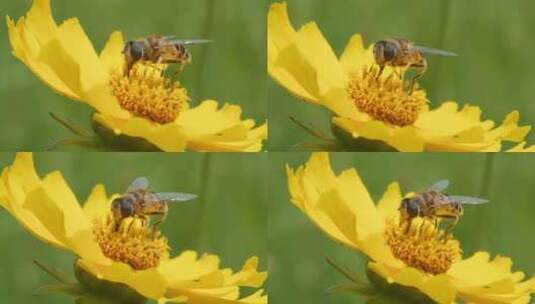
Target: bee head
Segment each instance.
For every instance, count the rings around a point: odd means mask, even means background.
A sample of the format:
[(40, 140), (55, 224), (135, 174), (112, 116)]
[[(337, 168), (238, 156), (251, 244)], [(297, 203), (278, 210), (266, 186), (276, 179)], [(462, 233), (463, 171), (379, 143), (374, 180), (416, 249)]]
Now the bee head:
[(134, 207), (132, 201), (129, 197), (120, 197), (113, 200), (111, 209), (114, 217), (117, 220), (132, 216), (134, 213)]
[(396, 55), (396, 47), (392, 42), (384, 41), (386, 40), (382, 40), (375, 43), (373, 51), (375, 60), (376, 60), (377, 64), (381, 65), (386, 63), (392, 61)]
[(417, 217), (419, 215), (420, 209), (417, 200), (410, 198), (404, 198), (401, 202), (401, 204), (399, 210), (401, 211), (402, 215), (403, 216), (413, 218), (413, 217)]

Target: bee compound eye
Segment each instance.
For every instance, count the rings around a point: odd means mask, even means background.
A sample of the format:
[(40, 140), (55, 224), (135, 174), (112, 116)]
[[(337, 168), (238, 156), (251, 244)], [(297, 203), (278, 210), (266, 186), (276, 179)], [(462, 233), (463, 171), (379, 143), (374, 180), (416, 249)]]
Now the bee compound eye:
[(417, 202), (414, 200), (408, 200), (407, 205), (407, 211), (409, 215), (414, 217), (418, 216), (419, 212), (419, 208)]
[(392, 60), (396, 55), (396, 50), (395, 46), (391, 43), (390, 43), (383, 41), (383, 47), (382, 45), (383, 51), (383, 58), (387, 61)]
[(134, 41), (135, 42), (130, 42), (130, 52), (133, 59), (138, 60), (142, 58), (144, 54), (144, 47), (143, 43)]
[(129, 200), (123, 199), (120, 202), (120, 206), (121, 214), (122, 216), (127, 217), (133, 215), (134, 211), (134, 209), (132, 205)]

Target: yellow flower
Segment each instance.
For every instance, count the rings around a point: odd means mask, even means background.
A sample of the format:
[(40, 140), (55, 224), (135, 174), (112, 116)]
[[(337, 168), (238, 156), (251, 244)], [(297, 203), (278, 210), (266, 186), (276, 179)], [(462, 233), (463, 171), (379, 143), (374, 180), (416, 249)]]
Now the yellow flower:
[(253, 120), (241, 120), (241, 108), (235, 105), (225, 105), (219, 110), (216, 101), (208, 100), (189, 110), (189, 98), (186, 91), (179, 82), (172, 82), (161, 74), (167, 65), (142, 62), (136, 63), (128, 75), (124, 74), (123, 37), (120, 32), (112, 33), (100, 55), (96, 53), (91, 42), (76, 18), (68, 19), (58, 26), (52, 16), (49, 0), (35, 0), (26, 17), (21, 18), (15, 23), (11, 18), (7, 17), (9, 36), (14, 55), (43, 81), (60, 94), (74, 100), (85, 102), (95, 109), (94, 120), (119, 135), (142, 138), (165, 151), (199, 150), (204, 151), (259, 151), (262, 147), (262, 142), (267, 136), (267, 124), (256, 127)]
[(91, 274), (100, 280), (123, 283), (148, 299), (180, 298), (181, 303), (268, 303), (261, 289), (252, 296), (240, 299), (240, 286), (259, 288), (267, 278), (267, 272), (257, 272), (258, 261), (256, 257), (250, 258), (239, 272), (234, 273), (229, 269), (220, 269), (218, 256), (205, 254), (199, 257), (196, 252), (186, 251), (173, 258), (169, 257), (170, 248), (165, 237), (158, 232), (154, 235), (147, 222), (138, 218), (128, 218), (117, 224), (111, 215), (110, 208), (111, 200), (118, 195), (107, 196), (103, 184), (95, 186), (82, 208), (59, 171), (53, 172), (41, 178), (36, 174), (31, 153), (18, 153), (13, 164), (3, 170), (0, 180), (0, 205), (4, 208), (29, 231), (43, 241), (65, 250), (72, 251), (77, 257), (76, 266)]
[(509, 152), (535, 152), (535, 145), (530, 146), (525, 148), (526, 142), (522, 142), (508, 150), (506, 151)]
[(521, 272), (511, 272), (512, 262), (509, 258), (498, 256), (491, 260), (488, 253), (480, 251), (467, 258), (463, 258), (459, 242), (450, 235), (445, 241), (438, 238), (444, 234), (427, 221), (413, 221), (413, 226), (400, 225), (398, 208), (403, 197), (398, 182), (391, 183), (377, 205), (373, 202), (367, 189), (355, 169), (346, 170), (337, 175), (331, 170), (328, 153), (313, 153), (307, 164), (295, 170), (287, 167), (288, 183), (291, 200), (314, 224), (335, 241), (354, 250), (362, 252), (370, 258), (368, 268), (388, 282), (416, 288), (438, 303), (452, 303), (456, 298), (472, 303), (529, 303), (530, 293), (535, 292), (535, 277), (522, 281), (525, 275)]
[(382, 142), (400, 151), (500, 151), (502, 141), (521, 142), (531, 127), (518, 127), (519, 113), (514, 111), (507, 115), (500, 126), (494, 128), (494, 121), (480, 119), (481, 111), (479, 107), (467, 105), (461, 108), (453, 101), (446, 102), (434, 109), (429, 108), (425, 91), (417, 86), (411, 93), (407, 92), (406, 83), (395, 75), (395, 71), (387, 67), (380, 77), (373, 56), (372, 47), (364, 48), (361, 35), (357, 34), (351, 38), (342, 55), (338, 58), (314, 22), (307, 23), (296, 32), (289, 19), (286, 3), (276, 3), (271, 5), (268, 17), (268, 72), (276, 81), (294, 95), (307, 102), (325, 107), (333, 113), (332, 123), (335, 127), (344, 131), (353, 142), (355, 138)]

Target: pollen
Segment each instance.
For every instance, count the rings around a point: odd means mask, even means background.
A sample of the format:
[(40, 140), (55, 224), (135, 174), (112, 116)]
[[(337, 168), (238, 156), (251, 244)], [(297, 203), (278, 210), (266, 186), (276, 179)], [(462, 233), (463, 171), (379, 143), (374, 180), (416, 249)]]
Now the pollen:
[(400, 225), (395, 221), (389, 221), (385, 231), (386, 241), (395, 257), (402, 261), (408, 266), (413, 267), (427, 273), (434, 275), (441, 274), (447, 272), (453, 263), (457, 261), (461, 258), (461, 251), (459, 242), (449, 233), (446, 237), (443, 231), (438, 229), (433, 224), (426, 220), (417, 219), (412, 221), (409, 228), (407, 223)]
[(157, 267), (162, 259), (167, 259), (169, 256), (169, 248), (167, 239), (159, 234), (159, 232), (153, 233), (146, 220), (138, 218), (126, 218), (118, 225), (111, 215), (103, 221), (95, 223), (93, 234), (104, 255), (115, 261), (126, 263), (136, 270), (142, 270)]
[(428, 101), (424, 91), (415, 87), (410, 93), (407, 87), (407, 82), (393, 73), (387, 76), (385, 75), (378, 76), (379, 69), (376, 65), (369, 68), (365, 68), (351, 75), (349, 81), (347, 89), (347, 93), (359, 111), (366, 113), (374, 119), (382, 121), (389, 124), (402, 127), (414, 124), (422, 112), (426, 110)]
[(180, 83), (166, 78), (164, 74), (167, 65), (148, 62), (137, 62), (131, 69), (127, 75), (121, 71), (112, 73), (110, 80), (110, 84), (112, 92), (117, 99), (121, 107), (131, 113), (135, 116), (145, 118), (159, 124), (165, 124), (175, 121), (181, 112), (187, 108), (189, 100), (186, 89), (182, 87)]

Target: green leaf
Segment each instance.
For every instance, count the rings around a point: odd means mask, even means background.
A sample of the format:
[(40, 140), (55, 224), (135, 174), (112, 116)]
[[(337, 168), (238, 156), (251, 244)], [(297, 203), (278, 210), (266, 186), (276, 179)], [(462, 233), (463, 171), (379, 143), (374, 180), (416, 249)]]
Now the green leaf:
[(76, 135), (80, 136), (81, 137), (85, 137), (90, 138), (95, 136), (90, 132), (66, 120), (51, 112), (49, 112), (49, 115), (56, 121), (64, 127)]
[(370, 285), (365, 286), (354, 284), (340, 284), (329, 288), (326, 292), (329, 293), (353, 293), (358, 294), (364, 296), (371, 296), (376, 294), (378, 292)]
[(65, 284), (72, 284), (74, 283), (71, 277), (56, 269), (47, 266), (36, 260), (32, 261), (42, 270), (58, 281)]
[(122, 300), (114, 298), (108, 298), (105, 296), (97, 294), (87, 294), (82, 296), (75, 299), (75, 303), (78, 304), (141, 304), (146, 303), (146, 299), (145, 301), (135, 301), (124, 299)]
[(359, 277), (357, 273), (338, 265), (332, 260), (330, 258), (326, 258), (327, 263), (332, 267), (354, 283), (359, 284), (368, 284), (363, 279)]
[(306, 132), (313, 137), (329, 142), (334, 142), (335, 140), (316, 128), (310, 125), (308, 125), (300, 121), (294, 117), (289, 115), (289, 119), (294, 123), (301, 128)]
[(37, 295), (62, 294), (77, 297), (83, 295), (86, 291), (81, 284), (49, 284), (39, 287), (33, 294)]

